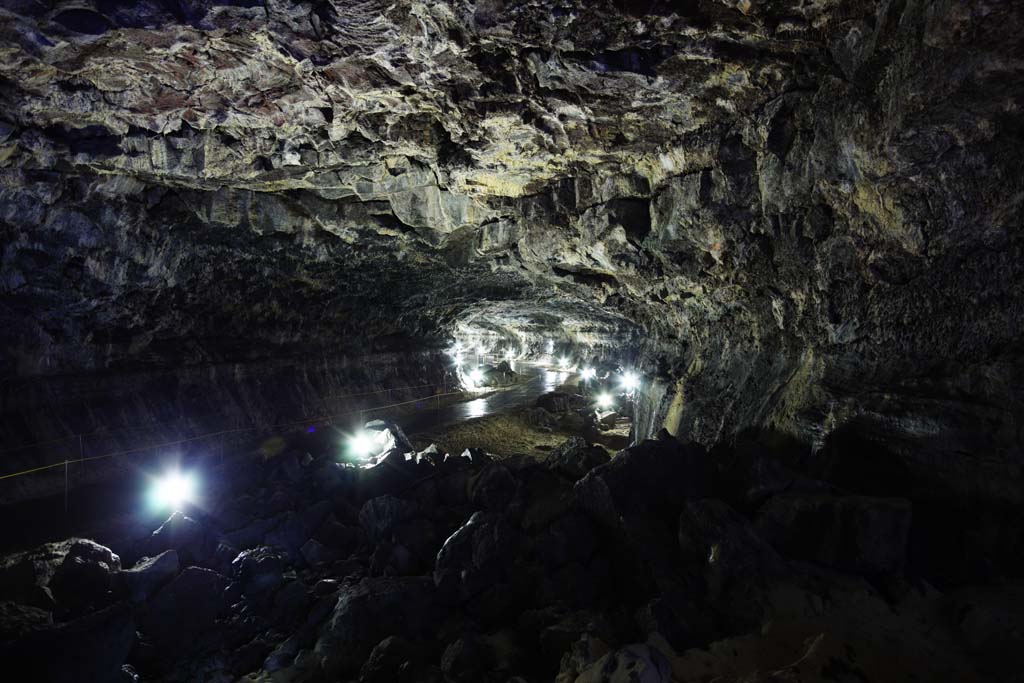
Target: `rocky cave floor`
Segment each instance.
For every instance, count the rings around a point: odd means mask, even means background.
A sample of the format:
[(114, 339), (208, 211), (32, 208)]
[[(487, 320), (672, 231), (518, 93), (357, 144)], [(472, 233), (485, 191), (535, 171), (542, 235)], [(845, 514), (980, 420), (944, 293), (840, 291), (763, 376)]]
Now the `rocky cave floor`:
[[(462, 453), (389, 451), (373, 468), (340, 465), (334, 452), (311, 454), (292, 447), (270, 460), (239, 453), (206, 470), (203, 505), (175, 512), (155, 529), (141, 523), (112, 535), (111, 547), (76, 537), (5, 556), (0, 564), (0, 654), (6, 671), (52, 681), (501, 681), (947, 681), (1016, 680), (1024, 610), (1024, 585), (1007, 581), (940, 591), (925, 579), (904, 572), (913, 505), (903, 499), (853, 495), (789, 469), (767, 448), (754, 445), (713, 453), (666, 438), (646, 441), (609, 457), (607, 449), (575, 436), (543, 454), (497, 457), (471, 447)], [(577, 401), (562, 393), (538, 399), (563, 415), (534, 408), (556, 424), (579, 413)]]

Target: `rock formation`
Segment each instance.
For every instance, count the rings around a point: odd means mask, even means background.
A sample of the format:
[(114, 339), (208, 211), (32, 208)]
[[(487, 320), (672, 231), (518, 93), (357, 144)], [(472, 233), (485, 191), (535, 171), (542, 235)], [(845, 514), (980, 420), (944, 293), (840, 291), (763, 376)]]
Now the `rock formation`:
[[(475, 0), (178, 0), (11, 0), (0, 7), (0, 447), (5, 472), (71, 457), (66, 451), (9, 450), (67, 435), (144, 428), (165, 436), (312, 415), (327, 395), (369, 388), (446, 384), (443, 351), (454, 337), (485, 336), (535, 352), (551, 339), (559, 352), (622, 363), (643, 374), (632, 434), (637, 444), (663, 430), (724, 469), (713, 493), (740, 510), (681, 506), (668, 494), (674, 527), (641, 528), (654, 545), (676, 536), (681, 514), (730, 536), (726, 564), (749, 547), (857, 575), (904, 570), (948, 585), (1019, 574), (1023, 547), (1024, 459), (1022, 455), (1024, 279), (1020, 113), (1024, 102), (1024, 4), (1010, 0)], [(647, 645), (622, 638), (577, 644), (563, 673), (597, 681), (587, 670), (697, 671), (702, 658), (665, 661)], [(639, 454), (603, 465), (607, 481), (585, 475), (573, 491), (616, 542), (638, 530), (619, 511), (630, 460), (643, 460)], [(318, 637), (348, 644), (355, 616), (369, 604), (424, 600), (423, 579), (362, 583), (324, 636), (310, 626), (293, 646), (300, 653)], [(800, 665), (826, 669), (843, 644), (825, 639), (785, 662), (767, 656), (763, 641), (732, 641), (732, 657), (795, 678)], [(462, 633), (446, 642), (442, 673), (455, 681), (492, 667), (496, 645)], [(449, 549), (461, 573), (466, 548), (522, 534), (484, 503)], [(417, 632), (387, 639), (357, 633), (365, 677), (418, 653)], [(643, 623), (680, 622), (686, 590), (660, 584)], [(333, 552), (333, 544), (296, 535), (268, 544), (292, 564)], [(568, 615), (572, 627), (536, 617), (548, 643), (605, 627), (587, 616)], [(426, 577), (422, 556), (396, 556), (395, 546), (372, 556), (382, 566)], [(222, 578), (184, 569), (175, 590), (220, 590)], [(856, 585), (872, 605), (850, 628), (863, 631), (884, 612), (872, 586)], [(118, 651), (130, 616), (97, 612)], [(723, 635), (718, 624), (693, 623), (678, 642), (693, 642)], [(468, 575), (458, 589), (492, 606)], [(11, 611), (39, 626), (36, 603)], [(763, 639), (804, 637), (768, 628)], [(931, 609), (926, 590), (913, 609)]]

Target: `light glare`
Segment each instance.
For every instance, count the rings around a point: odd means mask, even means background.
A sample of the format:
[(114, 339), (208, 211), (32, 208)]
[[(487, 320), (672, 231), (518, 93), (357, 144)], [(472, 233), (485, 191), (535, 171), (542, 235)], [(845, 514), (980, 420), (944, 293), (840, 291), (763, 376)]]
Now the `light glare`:
[(359, 458), (366, 458), (373, 454), (375, 447), (375, 441), (370, 435), (365, 432), (360, 432), (349, 438), (349, 449), (352, 454)]
[(163, 475), (155, 482), (152, 492), (152, 500), (157, 507), (179, 509), (184, 505), (194, 500), (195, 490), (195, 481), (193, 475), (177, 471), (172, 471)]
[(596, 375), (596, 369), (587, 367), (589, 368), (584, 368), (581, 372), (581, 378), (584, 380), (588, 380), (593, 379)]
[(563, 356), (559, 359), (559, 364), (562, 369), (567, 369), (569, 366), (570, 362), (568, 358)]
[(627, 391), (632, 391), (639, 386), (639, 379), (635, 373), (631, 372), (624, 372), (620, 379), (622, 387)]
[(607, 409), (613, 406), (613, 399), (611, 395), (607, 393), (601, 393), (597, 398), (597, 404), (598, 408)]
[(474, 368), (469, 374), (469, 378), (474, 385), (479, 385), (483, 378), (483, 372), (478, 368)]

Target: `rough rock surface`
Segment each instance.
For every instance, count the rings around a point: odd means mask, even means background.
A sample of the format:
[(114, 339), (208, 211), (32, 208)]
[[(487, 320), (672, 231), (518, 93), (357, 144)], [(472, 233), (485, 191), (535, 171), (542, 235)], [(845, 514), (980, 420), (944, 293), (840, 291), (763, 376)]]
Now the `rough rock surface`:
[[(385, 461), (367, 469), (337, 462), (335, 450), (326, 447), (292, 469), (286, 457), (255, 461), (244, 452), (226, 458), (211, 486), (211, 503), (184, 511), (210, 542), (193, 546), (195, 565), (182, 567), (175, 549), (118, 571), (117, 556), (134, 557), (151, 547), (151, 534), (117, 533), (116, 522), (100, 530), (117, 541), (109, 548), (78, 537), (2, 558), (5, 598), (0, 604), (0, 659), (18, 680), (309, 682), (351, 680), (405, 683), (557, 683), (790, 680), (886, 682), (896, 680), (1009, 680), (1022, 667), (1018, 623), (1024, 608), (1020, 581), (993, 581), (940, 591), (902, 562), (910, 502), (852, 494), (773, 491), (754, 510), (734, 497), (733, 481), (761, 471), (761, 491), (778, 479), (777, 471), (744, 467), (745, 459), (719, 452), (718, 463), (732, 463), (743, 470), (708, 480), (707, 452), (664, 439), (644, 442), (591, 469), (581, 479), (532, 458), (446, 457), (404, 461), (414, 475), (394, 480)], [(239, 550), (225, 540), (233, 530), (259, 525), (267, 539), (287, 525), (289, 543), (320, 548), (318, 562), (269, 543)], [(584, 455), (595, 447), (573, 438), (557, 451)], [(31, 604), (45, 587), (71, 579), (42, 606)], [(331, 511), (317, 526), (293, 522), (324, 506)], [(327, 489), (317, 481), (325, 470), (334, 470), (343, 484)], [(98, 594), (99, 565), (108, 566), (109, 592)], [(462, 490), (461, 497), (439, 495), (447, 486)], [(244, 479), (245, 496), (227, 495)]]
[(0, 136), (0, 209), (3, 373), (20, 376), (166, 366), (430, 345), (458, 330), (492, 331), (535, 345), (546, 334), (562, 342), (613, 344), (645, 331), (637, 359), (649, 372), (638, 433), (652, 435), (666, 420), (674, 433), (708, 444), (751, 425), (776, 425), (820, 444), (835, 428), (850, 424), (893, 447), (922, 484), (1019, 503), (1021, 265), (1019, 235), (1021, 182), (1015, 113), (1022, 99), (1019, 3), (885, 2), (659, 2), (339, 0), (314, 5), (281, 0), (269, 4), (193, 2), (185, 10), (161, 3), (14, 3), (0, 17), (3, 45)]
[[(165, 680), (327, 680), (358, 675), (431, 680), (476, 678), (581, 681), (622, 678), (697, 680), (993, 680), (1019, 670), (1019, 579), (1024, 571), (1024, 412), (1021, 109), (1024, 104), (1024, 4), (1010, 0), (611, 0), (17, 1), (0, 6), (0, 445), (3, 473), (206, 431), (258, 427), (362, 408), (345, 394), (381, 390), (394, 401), (449, 388), (441, 353), (453, 338), (483, 338), (533, 354), (545, 349), (639, 372), (634, 404), (615, 406), (633, 419), (633, 446), (603, 464), (570, 446), (553, 470), (528, 460), (494, 464), (479, 451), (410, 460), (396, 450), (373, 469), (341, 468), (327, 452), (280, 454), (284, 437), (267, 438), (256, 462), (221, 464), (216, 509), (177, 515), (148, 539), (126, 541), (127, 558), (175, 550), (175, 577), (123, 606), (115, 550), (73, 538), (0, 561), (5, 627), (0, 656), (43, 662), (34, 678), (129, 676), (120, 664)], [(67, 468), (50, 478), (3, 480), (22, 497), (56, 491)], [(576, 407), (566, 394), (545, 404), (566, 419)], [(68, 667), (44, 654), (66, 646)], [(117, 464), (94, 461), (89, 477)], [(759, 432), (753, 451), (736, 445)]]

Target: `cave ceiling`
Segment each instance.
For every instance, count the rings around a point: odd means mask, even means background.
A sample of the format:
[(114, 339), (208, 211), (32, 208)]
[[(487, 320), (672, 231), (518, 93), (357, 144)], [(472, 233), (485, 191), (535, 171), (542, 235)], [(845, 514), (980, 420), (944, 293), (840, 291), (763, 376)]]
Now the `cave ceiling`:
[(727, 427), (814, 408), (823, 422), (845, 411), (872, 411), (898, 393), (902, 411), (952, 394), (1007, 398), (1013, 381), (1021, 306), (1019, 224), (1024, 193), (1019, 162), (1022, 50), (1019, 6), (1011, 2), (801, 0), (506, 1), (148, 2), (18, 0), (0, 8), (0, 214), (3, 374), (13, 376), (207, 362), (346, 349), (442, 347), (459, 326), (509, 335), (550, 335), (588, 345), (629, 343), (665, 383), (684, 382), (692, 394), (691, 432), (707, 441)]

